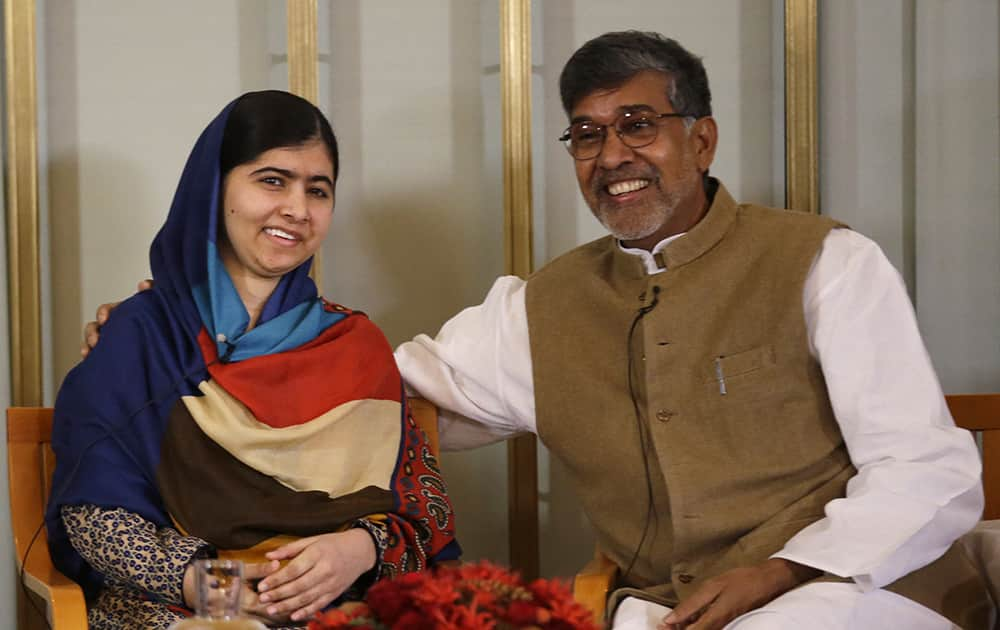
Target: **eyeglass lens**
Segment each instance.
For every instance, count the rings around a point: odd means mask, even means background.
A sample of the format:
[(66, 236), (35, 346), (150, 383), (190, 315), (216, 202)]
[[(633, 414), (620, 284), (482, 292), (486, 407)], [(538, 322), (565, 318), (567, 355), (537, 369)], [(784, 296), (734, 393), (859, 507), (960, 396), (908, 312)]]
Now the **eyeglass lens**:
[[(638, 112), (625, 112), (614, 121), (613, 126), (617, 134), (626, 145), (632, 148), (641, 148), (653, 142), (657, 138), (658, 128), (655, 113), (642, 111)], [(602, 150), (607, 133), (607, 127), (590, 121), (581, 121), (570, 126), (568, 130), (566, 144), (568, 150), (577, 159), (588, 159), (597, 156)]]

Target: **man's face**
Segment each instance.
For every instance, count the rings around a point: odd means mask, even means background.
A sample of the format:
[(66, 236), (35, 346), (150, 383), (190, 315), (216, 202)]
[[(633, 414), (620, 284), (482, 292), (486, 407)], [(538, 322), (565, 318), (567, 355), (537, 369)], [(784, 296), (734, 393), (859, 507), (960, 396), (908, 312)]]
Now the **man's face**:
[(645, 109), (661, 114), (674, 111), (667, 97), (670, 79), (660, 72), (646, 70), (615, 89), (595, 91), (579, 101), (571, 112), (571, 122), (588, 121), (609, 126), (602, 152), (595, 159), (575, 161), (577, 178), (582, 194), (598, 220), (616, 237), (629, 246), (650, 249), (666, 236), (689, 230), (700, 218), (708, 206), (701, 180), (714, 155), (715, 127), (711, 118), (700, 119), (689, 130), (680, 117), (659, 119), (656, 139), (651, 144), (637, 149), (628, 147), (614, 131), (613, 123), (624, 112)]

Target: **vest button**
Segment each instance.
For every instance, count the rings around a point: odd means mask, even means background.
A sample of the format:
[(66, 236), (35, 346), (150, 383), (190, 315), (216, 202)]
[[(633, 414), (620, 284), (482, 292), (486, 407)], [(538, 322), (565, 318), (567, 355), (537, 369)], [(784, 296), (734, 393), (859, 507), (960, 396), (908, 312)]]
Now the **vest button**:
[(694, 580), (695, 576), (686, 573), (682, 573), (677, 576), (678, 581), (684, 584), (688, 584)]
[(673, 411), (665, 409), (661, 409), (656, 412), (656, 417), (659, 421), (663, 422), (667, 422), (675, 415)]

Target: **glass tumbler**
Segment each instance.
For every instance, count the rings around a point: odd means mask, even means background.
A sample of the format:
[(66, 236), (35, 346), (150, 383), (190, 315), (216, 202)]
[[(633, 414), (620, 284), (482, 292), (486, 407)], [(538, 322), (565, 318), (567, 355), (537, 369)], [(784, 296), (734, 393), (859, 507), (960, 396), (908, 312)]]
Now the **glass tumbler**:
[(241, 615), (240, 600), (244, 586), (243, 563), (237, 560), (211, 559), (201, 559), (194, 562), (195, 579), (197, 599), (195, 607), (196, 617), (183, 620), (171, 626), (171, 630), (187, 630), (218, 629), (223, 628), (233, 630), (267, 630), (261, 622)]

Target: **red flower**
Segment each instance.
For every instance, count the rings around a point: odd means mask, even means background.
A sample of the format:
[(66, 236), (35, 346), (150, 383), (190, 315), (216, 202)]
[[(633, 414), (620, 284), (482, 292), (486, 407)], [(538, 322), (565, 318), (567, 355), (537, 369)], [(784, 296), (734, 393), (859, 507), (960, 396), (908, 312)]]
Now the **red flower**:
[(437, 607), (456, 602), (460, 596), (458, 590), (456, 590), (455, 585), (450, 579), (442, 579), (438, 580), (425, 580), (420, 589), (412, 591), (412, 595), (414, 602), (420, 604), (422, 608), (428, 608)]
[(551, 614), (534, 602), (516, 601), (511, 603), (506, 612), (506, 620), (519, 626), (542, 626), (551, 619)]
[[(353, 603), (344, 607), (324, 612), (318, 613), (315, 619), (309, 622), (308, 627), (309, 630), (322, 630), (326, 628), (338, 628), (344, 626), (350, 625), (352, 620), (370, 615), (370, 611), (367, 605), (360, 603)], [(351, 628), (362, 628), (363, 626), (352, 625)]]
[(572, 594), (567, 584), (557, 580), (551, 580), (537, 579), (527, 586), (534, 596), (541, 601), (546, 603), (558, 601), (567, 601), (572, 600)]
[(590, 612), (574, 601), (567, 586), (556, 581), (536, 580), (526, 587), (517, 574), (486, 562), (438, 569), (409, 574), (375, 584), (367, 593), (367, 606), (355, 604), (350, 610), (331, 611), (317, 616), (309, 625), (310, 630), (491, 630), (498, 628), (530, 628), (538, 630), (597, 630)]
[(418, 611), (410, 610), (404, 614), (396, 621), (391, 626), (392, 630), (435, 630), (435, 624)]
[[(369, 590), (366, 598), (369, 607), (373, 610), (377, 610), (381, 619), (391, 625), (413, 606), (408, 592), (396, 587), (405, 585), (403, 584), (396, 584), (399, 580), (379, 582)], [(338, 626), (330, 626), (334, 628)]]

